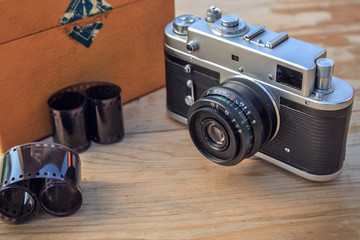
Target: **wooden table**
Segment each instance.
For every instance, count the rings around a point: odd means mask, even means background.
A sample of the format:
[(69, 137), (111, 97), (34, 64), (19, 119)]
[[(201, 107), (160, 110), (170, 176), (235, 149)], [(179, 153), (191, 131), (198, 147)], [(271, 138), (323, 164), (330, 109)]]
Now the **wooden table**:
[[(41, 212), (35, 219), (27, 224), (15, 226), (0, 223), (0, 239), (212, 239), (360, 239), (360, 80), (360, 2), (347, 0), (341, 1), (282, 1), (278, 0), (266, 1), (234, 1), (212, 1), (228, 13), (236, 14), (253, 25), (265, 24), (267, 28), (278, 32), (285, 31), (291, 36), (320, 45), (328, 49), (328, 56), (336, 61), (335, 75), (350, 82), (356, 90), (356, 94), (348, 140), (344, 173), (334, 181), (323, 183), (310, 182), (262, 160), (254, 158), (245, 160), (235, 167), (221, 167), (204, 158), (192, 144), (186, 127), (169, 118), (166, 112), (164, 88), (124, 105), (126, 136), (122, 142), (111, 145), (92, 144), (89, 150), (81, 154), (83, 183), (83, 206), (74, 216), (57, 218)], [(208, 5), (207, 1), (178, 0), (176, 4), (177, 14), (192, 13), (202, 16)]]

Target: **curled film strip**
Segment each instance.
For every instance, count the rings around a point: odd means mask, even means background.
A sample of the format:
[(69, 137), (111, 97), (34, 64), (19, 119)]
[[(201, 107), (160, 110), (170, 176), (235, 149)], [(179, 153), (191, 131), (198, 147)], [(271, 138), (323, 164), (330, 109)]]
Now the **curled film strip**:
[(0, 175), (0, 216), (1, 220), (7, 223), (16, 224), (25, 223), (35, 216), (38, 211), (40, 206), (47, 212), (56, 216), (66, 216), (74, 213), (82, 206), (81, 183), (81, 163), (78, 154), (69, 148), (59, 144), (38, 142), (20, 145), (12, 148), (1, 156)]

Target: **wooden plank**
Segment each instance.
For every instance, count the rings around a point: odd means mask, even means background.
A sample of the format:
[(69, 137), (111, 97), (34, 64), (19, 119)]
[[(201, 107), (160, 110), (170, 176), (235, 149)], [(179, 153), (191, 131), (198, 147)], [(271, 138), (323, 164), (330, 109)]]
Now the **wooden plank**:
[(142, 133), (160, 131), (165, 131), (181, 129), (186, 129), (186, 125), (179, 123), (175, 121), (167, 114), (166, 103), (166, 94), (165, 87), (161, 89), (157, 90), (152, 93), (132, 101), (124, 105), (124, 120), (125, 130), (126, 134), (137, 133)]
[(320, 237), (326, 239), (333, 239), (345, 236), (349, 239), (354, 239), (359, 235), (360, 217), (360, 208), (359, 193), (360, 181), (359, 168), (347, 168), (341, 177), (330, 183), (312, 183), (261, 160), (249, 159), (234, 167), (220, 167), (203, 158), (193, 146), (186, 130), (175, 130), (165, 132), (138, 134), (130, 134), (120, 143), (106, 147), (94, 144), (89, 150), (81, 155), (83, 164), (83, 186), (84, 205), (77, 214), (66, 218), (56, 218), (43, 213), (28, 224), (19, 226), (0, 225), (0, 236), (5, 239), (22, 239), (36, 233), (36, 239), (68, 238), (73, 239), (140, 239), (197, 239), (235, 239), (239, 238), (252, 239), (289, 239), (292, 235)]

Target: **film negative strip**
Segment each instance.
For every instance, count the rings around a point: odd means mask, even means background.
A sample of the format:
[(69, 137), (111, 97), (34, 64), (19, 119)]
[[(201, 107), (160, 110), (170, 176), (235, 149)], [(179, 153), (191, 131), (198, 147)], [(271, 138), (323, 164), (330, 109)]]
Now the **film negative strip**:
[(87, 89), (86, 96), (88, 101), (89, 119), (89, 127), (91, 134), (92, 140), (99, 143), (104, 144), (108, 144), (120, 141), (124, 136), (124, 129), (122, 108), (121, 95), (121, 91), (120, 87), (114, 84), (106, 83), (101, 83)]
[(74, 213), (82, 206), (81, 181), (81, 162), (78, 154), (68, 147), (59, 144), (40, 142), (35, 142), (17, 146), (12, 148), (2, 155), (0, 169), (0, 217), (2, 221), (12, 224), (19, 224), (27, 222), (37, 214), (40, 206), (48, 213), (57, 216), (66, 216)]
[(90, 139), (101, 144), (108, 144), (120, 141), (124, 136), (124, 128), (121, 97), (121, 88), (114, 84), (106, 82), (88, 82), (67, 87), (58, 91), (51, 96), (48, 101), (50, 116), (54, 132), (53, 137), (54, 141), (69, 147), (79, 153), (85, 151), (90, 145)]

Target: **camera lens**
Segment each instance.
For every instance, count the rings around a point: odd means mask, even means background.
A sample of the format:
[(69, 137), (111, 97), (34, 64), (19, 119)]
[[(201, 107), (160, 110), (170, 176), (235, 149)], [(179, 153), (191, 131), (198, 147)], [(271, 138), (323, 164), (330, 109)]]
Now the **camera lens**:
[(207, 133), (211, 141), (219, 145), (223, 144), (224, 140), (225, 139), (223, 130), (221, 130), (216, 122), (214, 122), (209, 125), (208, 125), (207, 129)]
[(238, 163), (243, 159), (253, 155), (259, 150), (262, 145), (270, 140), (275, 136), (279, 126), (279, 113), (275, 101), (267, 89), (258, 83), (241, 77), (233, 77), (223, 82), (221, 85), (211, 88), (204, 93), (200, 99), (193, 104), (188, 113), (188, 126), (191, 137), (194, 143), (201, 153), (209, 159), (218, 164), (225, 165), (234, 165)]

